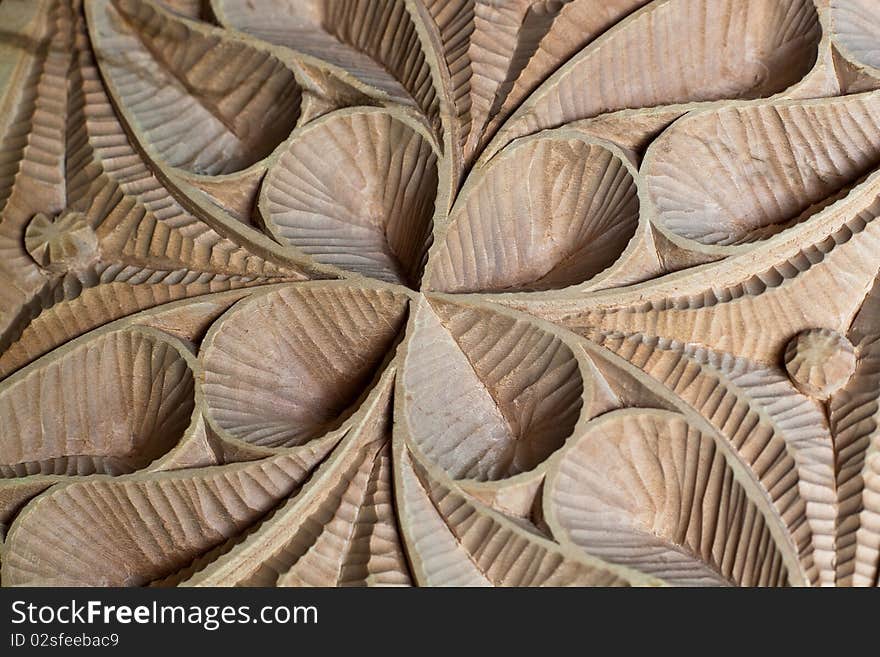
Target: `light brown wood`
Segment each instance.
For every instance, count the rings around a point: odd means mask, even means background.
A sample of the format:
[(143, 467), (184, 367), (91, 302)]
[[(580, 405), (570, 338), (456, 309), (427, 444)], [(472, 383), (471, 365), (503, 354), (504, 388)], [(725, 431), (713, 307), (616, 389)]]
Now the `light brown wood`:
[(880, 562), (880, 4), (866, 0), (2, 0), (0, 48), (0, 579), (4, 585), (305, 586), (877, 586)]

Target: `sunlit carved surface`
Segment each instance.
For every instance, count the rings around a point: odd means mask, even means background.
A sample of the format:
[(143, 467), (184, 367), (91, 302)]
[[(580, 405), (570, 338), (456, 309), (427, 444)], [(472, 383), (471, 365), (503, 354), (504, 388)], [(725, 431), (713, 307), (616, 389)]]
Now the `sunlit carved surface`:
[(880, 559), (880, 4), (858, 0), (1, 0), (0, 11), (0, 571), (3, 585), (315, 586), (503, 586), (618, 585), (877, 586)]

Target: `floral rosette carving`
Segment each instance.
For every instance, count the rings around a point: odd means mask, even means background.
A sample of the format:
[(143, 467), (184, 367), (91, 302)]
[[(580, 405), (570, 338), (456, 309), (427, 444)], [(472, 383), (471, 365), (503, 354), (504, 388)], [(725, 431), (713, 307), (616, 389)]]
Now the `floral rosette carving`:
[(8, 37), (0, 41), (0, 521), (3, 585), (320, 586), (355, 585), (737, 585), (750, 586), (877, 585), (880, 548), (878, 277), (880, 227), (880, 10), (867, 0), (570, 0), (561, 2), (466, 0), (5, 0), (0, 10)]

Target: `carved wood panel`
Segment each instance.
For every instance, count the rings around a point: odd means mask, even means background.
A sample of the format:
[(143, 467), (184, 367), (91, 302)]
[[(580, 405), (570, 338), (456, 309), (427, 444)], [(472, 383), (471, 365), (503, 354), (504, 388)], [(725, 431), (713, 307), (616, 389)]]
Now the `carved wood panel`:
[(2, 584), (81, 585), (878, 585), (880, 538), (880, 4), (867, 0), (2, 0), (0, 8), (0, 524)]

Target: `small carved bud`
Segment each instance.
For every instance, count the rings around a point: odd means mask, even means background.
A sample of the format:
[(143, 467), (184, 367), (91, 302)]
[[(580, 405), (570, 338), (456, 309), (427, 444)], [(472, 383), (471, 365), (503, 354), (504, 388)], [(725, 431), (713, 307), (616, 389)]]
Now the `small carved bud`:
[(97, 236), (83, 214), (78, 212), (67, 212), (53, 219), (42, 213), (36, 214), (27, 226), (25, 234), (25, 246), (30, 256), (43, 268), (56, 273), (82, 269), (95, 261), (99, 252)]
[(789, 341), (784, 356), (786, 370), (795, 387), (806, 395), (823, 400), (845, 385), (853, 373), (856, 361), (853, 347), (847, 338), (832, 330), (826, 329), (810, 329), (801, 332)]

